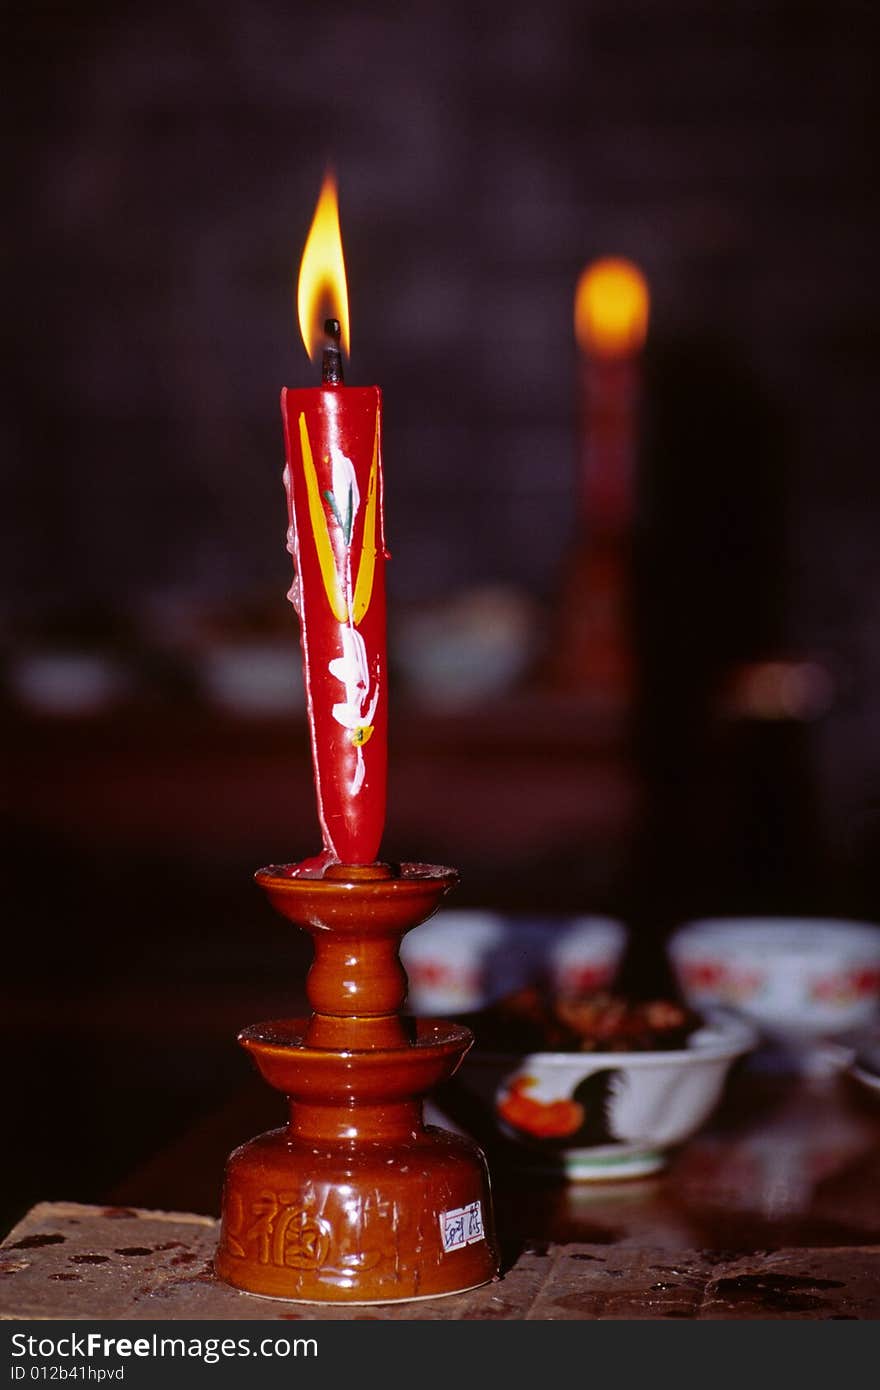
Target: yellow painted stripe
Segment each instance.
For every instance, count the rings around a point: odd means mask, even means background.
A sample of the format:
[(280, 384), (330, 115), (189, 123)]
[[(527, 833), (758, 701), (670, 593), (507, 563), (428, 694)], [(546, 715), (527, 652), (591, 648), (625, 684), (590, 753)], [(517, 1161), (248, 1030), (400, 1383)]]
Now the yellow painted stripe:
[(376, 537), (376, 528), (378, 505), (378, 492), (379, 415), (377, 410), (372, 461), (368, 484), (368, 491), (364, 525), (361, 561), (359, 566), (353, 601), (353, 620), (356, 626), (360, 624), (370, 604), (374, 580), (377, 554)]
[(338, 622), (347, 622), (348, 611), (340, 585), (325, 514), (319, 491), (318, 483), (306, 423), (305, 415), (302, 411), (299, 418), (299, 424), (304, 473), (306, 483), (310, 522), (325, 590), (334, 616)]

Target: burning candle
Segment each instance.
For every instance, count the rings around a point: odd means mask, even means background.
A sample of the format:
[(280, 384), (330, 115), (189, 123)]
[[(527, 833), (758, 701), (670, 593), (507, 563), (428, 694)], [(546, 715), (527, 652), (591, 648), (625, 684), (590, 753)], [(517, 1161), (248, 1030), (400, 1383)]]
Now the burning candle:
[(592, 534), (626, 531), (631, 519), (641, 375), (641, 355), (648, 326), (649, 296), (646, 281), (640, 270), (628, 260), (608, 257), (596, 261), (584, 269), (576, 289), (574, 307), (575, 335), (582, 354), (583, 383), (582, 398), (582, 502), (586, 520)]
[(576, 529), (561, 593), (559, 635), (551, 667), (554, 683), (563, 689), (589, 693), (593, 701), (605, 710), (625, 711), (632, 703), (634, 677), (630, 627), (630, 549), (642, 349), (647, 329), (648, 295), (645, 279), (635, 265), (620, 258), (603, 258), (586, 267), (578, 280), (574, 300), (574, 332), (581, 352), (581, 428), (578, 435), (578, 512)]
[(335, 180), (326, 175), (301, 261), (297, 298), (300, 329), (309, 358), (323, 362), (320, 387), (281, 390), (281, 404), (286, 450), (285, 486), (288, 503), (288, 548), (294, 561), (294, 581), (289, 596), (299, 617), (310, 741), (323, 853), (299, 865), (296, 872), (320, 874), (331, 863), (362, 865), (376, 862), (384, 827), (387, 772), (387, 690), (383, 496), (381, 445), (381, 393), (378, 387), (346, 386), (342, 361), (350, 346), (347, 288)]

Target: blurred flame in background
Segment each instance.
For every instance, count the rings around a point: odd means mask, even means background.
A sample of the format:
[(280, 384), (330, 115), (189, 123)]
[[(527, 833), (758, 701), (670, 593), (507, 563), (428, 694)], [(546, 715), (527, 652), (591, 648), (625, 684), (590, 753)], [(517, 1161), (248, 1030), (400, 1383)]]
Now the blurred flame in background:
[(621, 257), (608, 257), (595, 261), (584, 269), (577, 283), (574, 306), (575, 336), (582, 351), (594, 355), (616, 357), (634, 353), (642, 348), (647, 333), (650, 297), (645, 277), (635, 264)]

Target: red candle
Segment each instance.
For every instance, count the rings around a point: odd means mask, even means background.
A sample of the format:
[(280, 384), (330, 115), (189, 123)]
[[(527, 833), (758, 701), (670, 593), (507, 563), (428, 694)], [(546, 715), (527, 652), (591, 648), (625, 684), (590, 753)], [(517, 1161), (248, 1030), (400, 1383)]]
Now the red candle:
[(384, 828), (387, 772), (387, 687), (383, 496), (381, 444), (381, 393), (378, 387), (351, 387), (343, 382), (342, 354), (349, 344), (347, 293), (334, 179), (326, 176), (302, 259), (298, 295), (300, 327), (309, 357), (322, 356), (322, 386), (281, 391), (287, 464), (284, 477), (288, 501), (288, 547), (294, 559), (295, 579), (289, 595), (299, 616), (312, 760), (324, 853), (296, 867), (299, 873), (320, 873), (330, 862), (364, 866), (377, 860)]

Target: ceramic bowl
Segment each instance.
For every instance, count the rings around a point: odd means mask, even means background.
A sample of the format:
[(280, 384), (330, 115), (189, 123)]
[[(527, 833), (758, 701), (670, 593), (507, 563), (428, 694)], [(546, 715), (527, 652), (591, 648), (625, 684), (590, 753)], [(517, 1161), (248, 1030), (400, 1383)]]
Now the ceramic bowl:
[(718, 918), (689, 922), (676, 930), (668, 943), (668, 955), (685, 1002), (698, 1011), (715, 1005), (732, 1009), (756, 1023), (769, 1041), (795, 1042), (836, 1035), (866, 1026), (877, 1014), (880, 1003), (880, 926), (842, 920), (786, 918)]
[(610, 988), (614, 982), (627, 944), (628, 934), (624, 924), (609, 916), (583, 915), (555, 921), (535, 930), (536, 975), (548, 984), (551, 994), (557, 996), (581, 995)]
[(539, 647), (540, 623), (533, 600), (518, 590), (504, 586), (491, 585), (474, 588), (433, 607), (420, 604), (400, 613), (394, 635), (394, 658), (411, 693), (424, 707), (442, 710), (464, 709), (506, 693), (516, 687)]
[(707, 1017), (681, 1050), (641, 1052), (533, 1052), (515, 1059), (484, 1055), (465, 1060), (461, 1080), (490, 1106), (499, 1134), (513, 1143), (528, 1167), (577, 1181), (614, 1180), (648, 1175), (665, 1167), (671, 1151), (699, 1130), (717, 1104), (732, 1063), (756, 1046), (757, 1033), (747, 1022), (720, 1012)]
[(8, 673), (8, 679), (13, 695), (21, 705), (36, 714), (86, 716), (102, 713), (121, 704), (131, 694), (133, 683), (131, 674), (121, 659), (109, 654), (84, 650), (51, 650), (22, 652), (12, 664)]
[(266, 716), (294, 714), (304, 711), (306, 702), (301, 667), (293, 642), (252, 641), (214, 643), (199, 653), (196, 659), (197, 675), (206, 699), (216, 707), (226, 712), (243, 716)]
[(615, 919), (599, 916), (577, 916), (538, 920), (479, 910), (446, 909), (405, 936), (399, 953), (408, 977), (408, 1011), (418, 1014), (470, 1014), (530, 984), (548, 981), (556, 994), (569, 994), (611, 987), (628, 940), (625, 926)]

